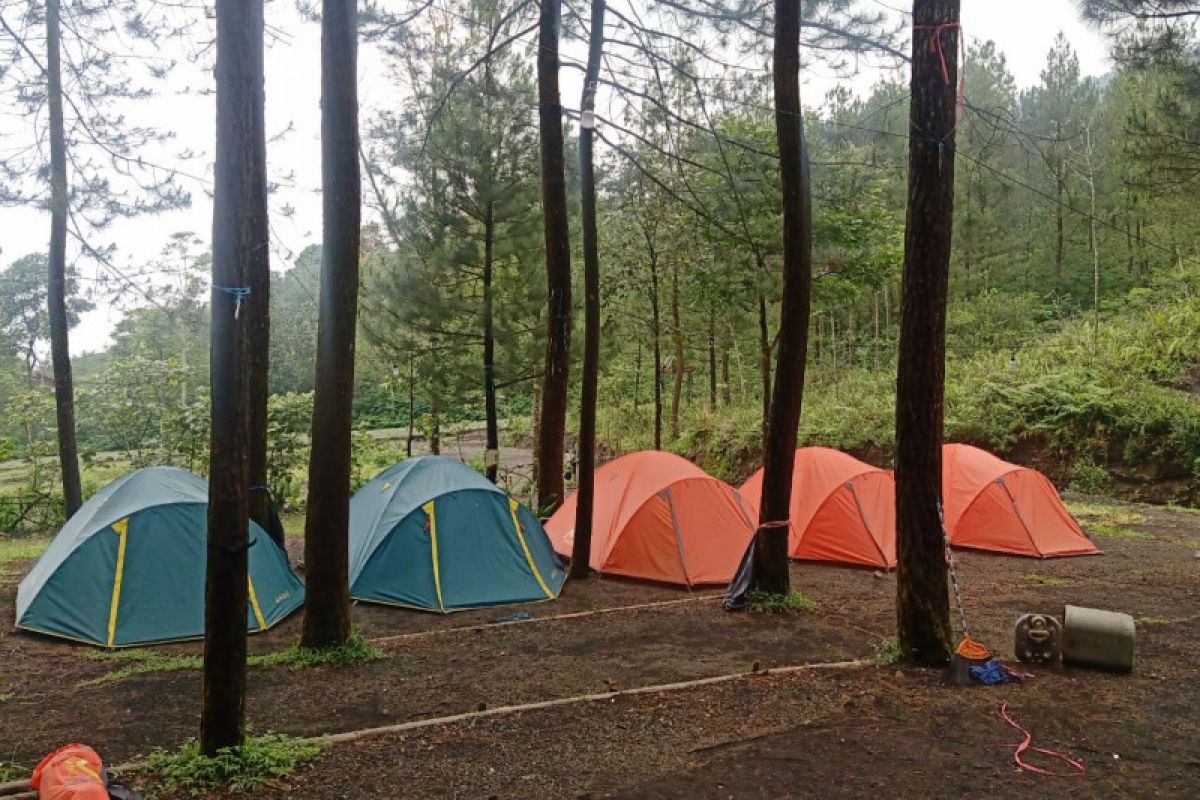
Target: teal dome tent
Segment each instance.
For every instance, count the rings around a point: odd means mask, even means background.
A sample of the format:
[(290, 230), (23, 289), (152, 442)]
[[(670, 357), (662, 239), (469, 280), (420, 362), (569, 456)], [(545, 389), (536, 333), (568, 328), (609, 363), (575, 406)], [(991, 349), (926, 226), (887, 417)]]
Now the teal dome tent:
[(473, 469), (454, 460), (435, 456), (408, 459), (383, 471), (355, 494), (350, 503), (349, 578), (352, 598), (438, 612), (557, 599), (566, 576), (543, 528), (534, 515)]
[[(127, 473), (100, 490), (72, 516), (18, 587), (16, 623), (18, 628), (107, 647), (117, 647), (202, 637), (204, 614), (208, 488), (204, 480), (180, 468), (152, 467)], [(251, 632), (264, 631), (299, 607), (304, 601), (304, 587), (289, 566), (285, 553), (253, 522), (250, 531), (247, 628)]]

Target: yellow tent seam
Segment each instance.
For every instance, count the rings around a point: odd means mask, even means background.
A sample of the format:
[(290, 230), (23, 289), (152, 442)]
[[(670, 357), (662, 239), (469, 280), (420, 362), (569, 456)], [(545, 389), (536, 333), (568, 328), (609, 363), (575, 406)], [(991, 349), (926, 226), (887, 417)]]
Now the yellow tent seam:
[(445, 611), (440, 582), (439, 560), (437, 538), (437, 529), (435, 509), (435, 501), (431, 500), (422, 507), (429, 518), (432, 567), (439, 610)]
[(107, 646), (112, 647), (114, 643), (123, 575), (129, 518), (125, 518), (115, 523), (111, 527), (119, 536), (117, 556), (107, 631)]
[(546, 595), (548, 599), (554, 599), (555, 595), (550, 589), (544, 580), (537, 567), (523, 534), (522, 528), (517, 516), (518, 502), (510, 498), (509, 503), (510, 511), (515, 531), (518, 537), (526, 559), (532, 572), (538, 583)]
[(251, 605), (260, 630), (265, 630), (267, 627), (261, 608), (256, 595), (252, 578), (248, 574), (248, 592)]

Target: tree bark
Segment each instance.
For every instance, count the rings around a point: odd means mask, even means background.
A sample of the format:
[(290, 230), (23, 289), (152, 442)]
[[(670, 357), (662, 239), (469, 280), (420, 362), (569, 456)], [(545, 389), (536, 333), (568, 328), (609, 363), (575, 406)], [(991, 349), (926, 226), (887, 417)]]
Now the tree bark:
[[(661, 328), (657, 260), (657, 252), (651, 245), (649, 254), (651, 285), (650, 295), (652, 316), (652, 329), (654, 393), (654, 447), (656, 451), (662, 449), (663, 409), (661, 371), (662, 360), (661, 351)], [(650, 242), (647, 234), (648, 246)]]
[(571, 270), (567, 199), (566, 194), (562, 114), (559, 86), (559, 35), (561, 0), (541, 0), (537, 65), (544, 229), (548, 289), (547, 345), (543, 381), (541, 422), (536, 446), (538, 505), (539, 514), (551, 514), (564, 500), (563, 461), (570, 358), (571, 313)]
[[(940, 519), (941, 473), (945, 360), (945, 320), (953, 222), (956, 100), (959, 0), (915, 0), (910, 122), (909, 187), (904, 261), (896, 411), (896, 495), (898, 540), (897, 617), (900, 644), (906, 661), (926, 665), (942, 665), (950, 659), (951, 640), (944, 536)], [(950, 79), (943, 78), (943, 62)]]
[(671, 328), (674, 366), (670, 422), (672, 439), (678, 439), (680, 426), (680, 409), (682, 396), (685, 364), (679, 297), (679, 285), (678, 262), (672, 259), (671, 278)]
[(716, 410), (718, 401), (718, 388), (717, 365), (715, 309), (709, 307), (708, 338), (709, 406), (710, 410)]
[(731, 386), (730, 379), (730, 357), (727, 343), (723, 349), (721, 360), (721, 367), (722, 401), (723, 405), (728, 406), (732, 404)]
[(764, 474), (758, 531), (755, 535), (751, 588), (776, 594), (786, 594), (790, 587), (788, 563), (788, 526), (793, 464), (805, 377), (810, 309), (812, 264), (811, 199), (809, 165), (803, 129), (799, 79), (800, 0), (775, 0), (775, 28), (773, 62), (776, 131), (780, 157), (780, 174), (783, 204), (783, 285), (776, 367), (764, 451)]
[(758, 304), (759, 342), (759, 363), (762, 398), (762, 433), (765, 448), (768, 432), (768, 423), (770, 415), (771, 389), (771, 345), (770, 345), (766, 298), (760, 290), (757, 298)]
[(493, 254), (495, 230), (494, 225), (494, 202), (489, 200), (486, 206), (484, 224), (483, 307), (483, 352), (486, 441), (485, 470), (486, 477), (495, 484), (498, 477), (498, 455), (499, 451), (497, 402), (494, 357), (494, 325)]
[(323, 241), (321, 272), (316, 384), (314, 402), (305, 544), (307, 594), (302, 645), (313, 648), (330, 648), (349, 640), (351, 625), (348, 579), (348, 525), (351, 472), (351, 435), (360, 239), (361, 190), (358, 155), (357, 48), (357, 0), (323, 0), (321, 17)]
[(268, 489), (268, 404), (270, 392), (270, 261), (265, 120), (264, 50), (261, 36), (255, 43), (253, 59), (255, 98), (249, 125), (251, 138), (247, 180), (256, 184), (244, 223), (249, 229), (254, 246), (246, 257), (246, 284), (251, 290), (243, 304), (243, 309), (248, 315), (247, 367), (249, 374), (249, 450), (250, 518), (265, 530), (270, 530), (272, 498)]
[(259, 231), (249, 222), (261, 195), (261, 172), (256, 172), (255, 115), (261, 112), (262, 89), (263, 3), (259, 0), (218, 0), (216, 7), (216, 82), (217, 128), (214, 182), (212, 319), (211, 326), (211, 415), (203, 691), (201, 722), (201, 751), (212, 757), (219, 749), (240, 745), (244, 734), (249, 504), (249, 384), (247, 343), (251, 312), (239, 290), (246, 287)]
[(406, 457), (411, 458), (413, 454), (413, 449), (415, 418), (415, 362), (410, 354), (408, 392), (408, 428), (406, 440)]
[(69, 344), (69, 321), (66, 299), (66, 245), (69, 201), (61, 61), (61, 37), (60, 0), (47, 0), (45, 14), (47, 45), (47, 98), (49, 114), (51, 208), (51, 228), (48, 258), (47, 299), (55, 393), (58, 448), (66, 516), (71, 517), (83, 503), (76, 434), (74, 393)]
[(580, 108), (583, 116), (579, 138), (580, 178), (584, 266), (585, 314), (584, 350), (578, 452), (577, 508), (569, 577), (578, 580), (589, 576), (594, 502), (596, 415), (600, 346), (600, 293), (597, 214), (593, 151), (594, 139), (594, 102), (604, 43), (605, 0), (592, 0), (591, 9), (589, 50)]

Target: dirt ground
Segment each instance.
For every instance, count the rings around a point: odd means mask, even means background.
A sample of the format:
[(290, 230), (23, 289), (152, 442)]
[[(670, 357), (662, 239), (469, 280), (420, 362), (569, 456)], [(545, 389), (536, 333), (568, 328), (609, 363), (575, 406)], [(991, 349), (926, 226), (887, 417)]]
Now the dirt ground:
[[(1138, 619), (1137, 666), (1131, 676), (1034, 668), (1037, 678), (1016, 687), (957, 689), (945, 687), (937, 673), (882, 665), (745, 677), (714, 685), (567, 705), (365, 738), (332, 747), (323, 757), (254, 797), (374, 798), (764, 798), (981, 795), (1095, 797), (1182, 797), (1200, 794), (1200, 695), (1193, 683), (1200, 654), (1200, 514), (1089, 501), (1077, 507), (1105, 550), (1104, 556), (1044, 561), (961, 553), (958, 564), (972, 633), (1002, 655), (1011, 654), (1011, 624), (1024, 611), (1060, 612), (1064, 603), (1128, 611)], [(359, 604), (354, 619), (367, 638), (422, 634), (379, 642), (388, 659), (341, 669), (258, 668), (250, 670), (248, 715), (253, 730), (309, 735), (348, 731), (509, 705), (792, 665), (869, 658), (893, 629), (893, 576), (810, 565), (793, 566), (793, 584), (820, 605), (816, 611), (784, 616), (724, 613), (708, 591), (694, 592), (605, 579), (568, 585), (559, 602), (526, 607), (539, 621), (514, 625), (488, 625), (510, 609), (441, 616)], [(122, 666), (120, 661), (92, 658), (94, 650), (8, 631), (0, 639), (0, 759), (29, 765), (45, 752), (69, 740), (89, 741), (113, 764), (180, 742), (197, 732), (200, 680), (194, 670), (163, 671), (85, 687), (80, 684)], [(1001, 700), (1034, 736), (1033, 746), (1061, 750), (1086, 764), (1082, 778), (1053, 778), (1021, 772), (1012, 765), (1013, 745), (1023, 737), (997, 716)], [(296, 639), (298, 616), (250, 642), (254, 653), (282, 649)], [(556, 614), (691, 598), (688, 602), (554, 620)], [(0, 616), (12, 620), (15, 579), (0, 587)], [(170, 654), (200, 652), (197, 643), (157, 648)]]

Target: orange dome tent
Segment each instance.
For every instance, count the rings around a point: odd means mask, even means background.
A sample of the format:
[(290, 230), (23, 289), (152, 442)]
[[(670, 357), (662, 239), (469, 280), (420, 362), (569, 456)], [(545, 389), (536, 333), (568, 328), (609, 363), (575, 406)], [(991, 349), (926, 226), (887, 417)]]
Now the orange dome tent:
[[(804, 447), (795, 452), (790, 513), (789, 555), (797, 559), (826, 561), (888, 569), (895, 566), (895, 526), (894, 481), (889, 472), (862, 462), (840, 451), (823, 447)], [(760, 469), (752, 475), (740, 489), (740, 493), (753, 518), (757, 519), (764, 472)]]
[(1055, 488), (1047, 478), (1039, 472), (1003, 461), (990, 453), (968, 445), (950, 444), (943, 447), (943, 496), (945, 523), (950, 543), (955, 546), (1042, 558), (1048, 557), (1093, 554), (1100, 552), (1065, 509)]
[[(729, 583), (753, 534), (748, 516), (733, 488), (681, 457), (667, 452), (643, 451), (622, 456), (596, 470), (591, 568), (603, 573), (685, 585)], [(576, 516), (576, 495), (572, 495), (544, 526), (557, 553), (570, 557)]]

